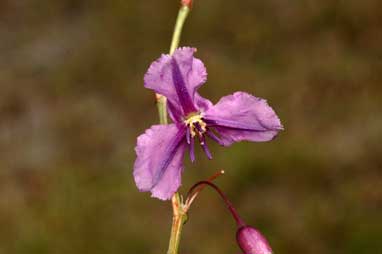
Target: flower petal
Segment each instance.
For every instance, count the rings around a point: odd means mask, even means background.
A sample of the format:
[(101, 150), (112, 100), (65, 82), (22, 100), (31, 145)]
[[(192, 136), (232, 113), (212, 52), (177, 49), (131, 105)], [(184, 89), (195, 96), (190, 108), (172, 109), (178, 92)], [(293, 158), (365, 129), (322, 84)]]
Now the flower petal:
[(199, 110), (199, 111), (204, 112), (208, 110), (209, 108), (213, 107), (213, 105), (211, 101), (207, 99), (202, 97), (199, 93), (196, 92), (194, 98), (195, 105), (196, 105)]
[[(194, 96), (194, 101), (195, 105), (198, 110), (198, 111), (202, 112), (202, 113), (206, 111), (211, 107), (213, 106), (212, 102), (209, 100), (199, 95), (200, 94), (196, 92)], [(168, 112), (171, 119), (175, 122), (181, 122), (184, 120), (183, 117), (183, 113), (181, 110), (181, 108), (178, 108), (168, 101), (167, 106)]]
[(172, 102), (168, 101), (167, 102), (167, 107), (168, 113), (173, 122), (174, 122), (178, 123), (183, 121), (183, 114), (184, 116), (182, 109), (173, 104)]
[(144, 78), (145, 87), (151, 89), (160, 94), (164, 95), (175, 107), (182, 108), (182, 114), (185, 115), (195, 110), (193, 103), (196, 90), (206, 81), (207, 73), (203, 63), (198, 59), (193, 57), (196, 48), (184, 47), (176, 50), (172, 56), (168, 55), (163, 55), (157, 60), (151, 64)]
[(134, 166), (134, 178), (137, 186), (140, 191), (151, 191), (153, 196), (163, 200), (171, 198), (172, 195), (180, 185), (180, 177), (183, 165), (183, 159), (185, 143), (185, 128), (180, 128), (174, 124), (168, 125), (154, 125), (143, 134), (138, 137), (136, 149), (137, 157)]
[(178, 189), (181, 184), (181, 175), (183, 171), (183, 163), (184, 155), (186, 147), (184, 141), (178, 148), (172, 160), (167, 169), (164, 173), (161, 180), (157, 184), (151, 191), (153, 197), (163, 200), (167, 200), (171, 198)]
[(208, 126), (213, 126), (220, 135), (220, 138), (226, 146), (231, 145), (232, 143), (245, 140), (258, 142), (271, 140), (276, 136), (279, 131), (283, 129), (279, 119), (271, 107), (267, 104), (266, 100), (256, 97), (244, 92), (236, 92), (234, 94), (221, 98), (219, 102), (204, 113), (203, 116)]

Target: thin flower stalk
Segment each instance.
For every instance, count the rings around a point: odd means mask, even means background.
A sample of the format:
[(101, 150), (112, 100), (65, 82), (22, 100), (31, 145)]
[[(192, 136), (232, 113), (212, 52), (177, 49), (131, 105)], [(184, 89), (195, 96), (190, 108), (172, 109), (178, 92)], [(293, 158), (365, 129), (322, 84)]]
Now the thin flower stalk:
[[(198, 195), (206, 186), (205, 184), (202, 184), (193, 190), (193, 193), (189, 192), (189, 195), (187, 195), (187, 198), (185, 202), (185, 211), (187, 212), (191, 206), (193, 202)], [(211, 182), (215, 180), (217, 178), (225, 173), (225, 171), (224, 170), (220, 170), (206, 180), (206, 181)]]
[(199, 188), (201, 186), (209, 186), (215, 190), (221, 197), (232, 215), (236, 222), (238, 227), (242, 227), (246, 225), (245, 224), (232, 204), (226, 195), (221, 191), (219, 187), (216, 186), (216, 185), (209, 181), (199, 181), (191, 187), (187, 195), (187, 199), (185, 200), (191, 200), (189, 199), (193, 196), (193, 192)]

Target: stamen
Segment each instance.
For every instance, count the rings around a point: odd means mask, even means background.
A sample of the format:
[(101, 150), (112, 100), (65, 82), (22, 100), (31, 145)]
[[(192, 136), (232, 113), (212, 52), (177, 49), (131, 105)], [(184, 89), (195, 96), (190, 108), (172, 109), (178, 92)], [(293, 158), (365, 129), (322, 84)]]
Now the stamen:
[[(206, 125), (203, 121), (200, 114), (198, 113), (192, 113), (188, 115), (184, 121), (184, 124), (190, 129), (191, 137), (195, 137), (197, 134), (197, 132), (202, 133), (204, 133), (206, 130)], [(198, 126), (196, 125), (197, 123), (198, 125)]]
[(209, 159), (211, 160), (212, 159), (212, 155), (209, 150), (204, 136), (202, 135), (201, 134), (200, 140), (200, 144), (202, 147), (204, 151), (208, 158)]
[(186, 136), (187, 144), (190, 144), (191, 137), (190, 128), (187, 124), (186, 132)]
[(224, 142), (210, 130), (207, 130), (206, 134), (212, 139), (220, 145), (224, 146)]
[(190, 155), (190, 159), (192, 163), (195, 161), (195, 157), (194, 144), (194, 140), (192, 137), (190, 140), (189, 151)]
[(212, 158), (212, 154), (210, 152), (208, 147), (206, 143), (205, 142), (202, 146), (204, 151), (208, 158), (209, 159), (211, 160)]
[(194, 126), (201, 135), (202, 133), (203, 135), (204, 131), (199, 122), (197, 122), (193, 123)]
[(210, 152), (206, 143), (204, 134), (207, 132), (206, 123), (203, 121), (202, 116), (199, 112), (195, 112), (190, 114), (189, 114), (184, 121), (184, 125), (185, 124), (187, 129), (186, 134), (187, 143), (190, 145), (190, 157), (191, 161), (195, 161), (194, 148), (194, 136), (198, 136), (199, 141), (205, 153), (209, 159), (212, 159), (212, 156)]

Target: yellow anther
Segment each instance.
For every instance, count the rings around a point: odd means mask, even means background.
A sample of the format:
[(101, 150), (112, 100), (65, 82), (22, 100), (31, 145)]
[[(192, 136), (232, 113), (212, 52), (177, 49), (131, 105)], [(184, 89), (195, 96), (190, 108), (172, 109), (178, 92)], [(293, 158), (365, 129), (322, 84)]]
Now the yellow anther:
[[(197, 134), (202, 135), (205, 131), (206, 133), (206, 124), (202, 119), (202, 118), (201, 114), (197, 113), (193, 113), (189, 115), (188, 115), (184, 121), (184, 122), (189, 129), (190, 129), (190, 133), (192, 137), (195, 137)], [(200, 133), (197, 128), (194, 126), (198, 123), (200, 127), (200, 131), (201, 129)]]

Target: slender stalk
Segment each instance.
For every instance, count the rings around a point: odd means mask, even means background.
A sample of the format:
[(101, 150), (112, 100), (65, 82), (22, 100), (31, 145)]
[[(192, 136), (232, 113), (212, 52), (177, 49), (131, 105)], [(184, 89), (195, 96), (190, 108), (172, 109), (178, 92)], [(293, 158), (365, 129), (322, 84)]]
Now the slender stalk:
[[(187, 219), (187, 215), (184, 209), (179, 193), (175, 193), (172, 198), (173, 216), (172, 224), (171, 233), (167, 254), (178, 254), (179, 245), (183, 226)], [(179, 45), (182, 29), (189, 12), (190, 12), (190, 8), (183, 4), (179, 11), (174, 30), (169, 54), (173, 54), (176, 49)], [(166, 98), (162, 96), (157, 94), (156, 96), (157, 100), (157, 105), (161, 124), (167, 124), (167, 119)]]
[[(206, 187), (206, 184), (201, 184), (197, 187), (191, 190), (193, 191), (191, 193), (190, 190), (186, 197), (185, 205), (184, 206), (184, 210), (187, 212), (191, 206), (191, 205), (200, 192)], [(224, 170), (220, 170), (206, 180), (206, 181), (211, 182), (217, 178), (225, 173)]]
[(169, 54), (173, 54), (175, 50), (179, 45), (180, 40), (183, 27), (183, 26), (188, 15), (190, 11), (190, 8), (186, 6), (183, 5), (179, 10), (178, 15), (174, 29), (171, 45)]
[(159, 116), (159, 120), (160, 124), (168, 124), (167, 112), (166, 105), (166, 98), (164, 96), (157, 94), (156, 93), (157, 107)]
[(172, 199), (173, 211), (173, 218), (172, 222), (171, 235), (169, 243), (169, 247), (167, 253), (168, 254), (177, 254), (178, 252), (180, 241), (183, 226), (187, 219), (187, 215), (183, 208), (183, 205), (181, 201), (179, 193), (175, 193)]
[(209, 186), (213, 188), (221, 197), (234, 218), (239, 228), (240, 227), (245, 226), (245, 224), (228, 198), (220, 189), (219, 187), (209, 181), (202, 181), (198, 182), (191, 187), (187, 195), (187, 200), (189, 200), (189, 198), (193, 196), (192, 193), (199, 188), (201, 187), (199, 186)]

